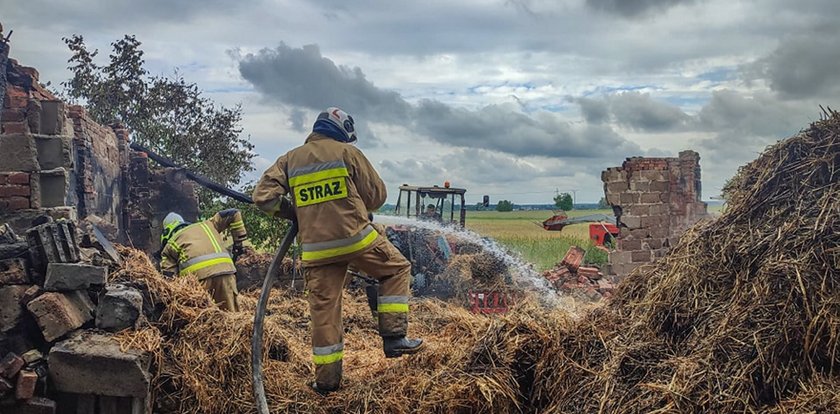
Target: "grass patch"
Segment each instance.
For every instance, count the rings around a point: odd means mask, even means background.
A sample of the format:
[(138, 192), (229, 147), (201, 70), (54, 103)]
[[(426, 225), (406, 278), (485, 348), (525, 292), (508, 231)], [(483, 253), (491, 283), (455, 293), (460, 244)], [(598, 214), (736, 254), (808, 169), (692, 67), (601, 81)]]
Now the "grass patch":
[[(468, 212), (466, 224), (469, 229), (484, 236), (491, 237), (503, 245), (518, 253), (527, 261), (533, 263), (538, 270), (545, 270), (550, 268), (560, 261), (570, 246), (577, 245), (587, 250), (586, 262), (599, 263), (607, 263), (607, 254), (593, 246), (589, 239), (589, 223), (576, 224), (567, 227), (561, 232), (544, 230), (539, 223), (553, 215), (552, 210), (543, 211), (523, 211), (501, 212), (492, 211)], [(610, 210), (583, 210), (568, 212), (569, 217), (573, 217), (592, 214), (611, 214)]]

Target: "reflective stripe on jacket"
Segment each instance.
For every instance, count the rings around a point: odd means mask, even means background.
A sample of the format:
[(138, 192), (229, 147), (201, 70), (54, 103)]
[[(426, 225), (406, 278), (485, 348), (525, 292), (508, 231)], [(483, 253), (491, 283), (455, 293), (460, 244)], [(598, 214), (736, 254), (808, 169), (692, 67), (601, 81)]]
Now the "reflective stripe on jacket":
[(374, 211), (384, 204), (386, 197), (384, 184), (376, 171), (360, 150), (353, 146), (316, 133), (311, 133), (303, 146), (294, 149), (279, 158), (263, 175), (254, 190), (253, 199), (258, 207), (269, 214), (281, 216), (281, 200), (286, 194), (290, 197), (299, 226), (299, 240), (303, 250), (301, 258), (305, 265), (317, 265), (349, 260), (373, 247), (378, 235), (367, 217), (369, 211)]
[(242, 222), (241, 214), (237, 211), (233, 212), (226, 212), (218, 213), (208, 220), (192, 224), (178, 231), (172, 236), (162, 252), (161, 270), (165, 273), (182, 275), (195, 274), (198, 280), (203, 280), (218, 275), (235, 273), (236, 269), (229, 253), (224, 247), (221, 232), (228, 230), (233, 234), (235, 243), (241, 243), (246, 237), (244, 223), (241, 227), (237, 224)]

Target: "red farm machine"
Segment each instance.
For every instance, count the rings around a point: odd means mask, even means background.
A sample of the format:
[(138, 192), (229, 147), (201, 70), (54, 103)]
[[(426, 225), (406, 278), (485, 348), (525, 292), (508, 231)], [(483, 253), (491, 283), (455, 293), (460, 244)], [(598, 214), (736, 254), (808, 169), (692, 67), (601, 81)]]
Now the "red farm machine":
[(602, 246), (607, 247), (612, 246), (619, 234), (619, 228), (616, 226), (615, 217), (603, 214), (597, 214), (575, 217), (569, 217), (565, 212), (561, 211), (541, 223), (542, 227), (546, 230), (553, 231), (561, 231), (565, 227), (572, 224), (585, 223), (590, 223), (589, 228), (589, 237), (596, 246)]

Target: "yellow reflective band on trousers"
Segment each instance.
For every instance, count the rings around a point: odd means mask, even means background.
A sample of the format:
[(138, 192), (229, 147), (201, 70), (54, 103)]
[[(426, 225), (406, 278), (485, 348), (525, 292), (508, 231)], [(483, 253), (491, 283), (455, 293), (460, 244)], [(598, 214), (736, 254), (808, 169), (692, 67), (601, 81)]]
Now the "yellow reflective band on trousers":
[(377, 311), (380, 313), (405, 313), (409, 312), (408, 297), (406, 296), (380, 296), (378, 299)]
[(303, 243), (301, 257), (303, 261), (310, 261), (337, 257), (357, 252), (367, 247), (376, 240), (378, 234), (372, 227), (368, 225), (358, 235), (345, 239), (314, 243)]
[(377, 309), (378, 313), (409, 313), (409, 304), (378, 304)]
[(344, 347), (343, 343), (334, 345), (321, 347), (313, 347), (313, 362), (317, 365), (324, 365), (337, 362), (343, 359)]

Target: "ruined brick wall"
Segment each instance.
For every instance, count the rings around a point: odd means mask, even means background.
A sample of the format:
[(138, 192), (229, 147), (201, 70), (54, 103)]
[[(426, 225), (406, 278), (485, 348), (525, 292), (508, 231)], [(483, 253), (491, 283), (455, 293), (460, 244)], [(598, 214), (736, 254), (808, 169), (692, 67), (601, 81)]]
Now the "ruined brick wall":
[(611, 272), (624, 277), (641, 264), (648, 263), (664, 255), (667, 250), (689, 226), (706, 216), (706, 204), (701, 201), (701, 179), (698, 153), (692, 151), (682, 151), (677, 158), (628, 158), (621, 167), (609, 168), (602, 172), (606, 200), (613, 207), (620, 230), (616, 251), (610, 253)]
[(130, 239), (125, 242), (149, 253), (157, 252), (160, 247), (160, 238), (163, 218), (170, 212), (181, 214), (187, 221), (196, 222), (200, 214), (197, 198), (195, 194), (195, 183), (186, 179), (183, 174), (173, 169), (151, 168), (149, 159), (145, 153), (132, 152), (126, 172), (126, 180), (131, 183), (128, 192), (128, 200), (125, 215), (126, 228)]
[(38, 83), (38, 71), (22, 66), (9, 58), (0, 128), (0, 224), (7, 222), (17, 231), (22, 233), (31, 226), (32, 220), (44, 214), (57, 218), (80, 219), (93, 215), (103, 219), (97, 223), (113, 226), (105, 233), (113, 235), (116, 241), (135, 246), (148, 252), (157, 251), (162, 218), (170, 211), (177, 211), (188, 220), (195, 221), (199, 214), (194, 184), (177, 171), (153, 168), (144, 154), (129, 149), (129, 130), (118, 124), (107, 126), (96, 123), (81, 106), (67, 105)]
[(109, 127), (100, 125), (92, 120), (81, 106), (74, 105), (67, 108), (67, 114), (72, 123), (77, 166), (75, 179), (78, 197), (77, 204), (79, 217), (95, 215), (103, 219), (115, 228), (124, 228), (121, 222), (122, 216), (121, 211), (124, 198), (123, 193), (124, 183), (122, 179), (122, 171), (128, 157), (128, 131), (119, 125)]
[(7, 82), (3, 99), (2, 123), (0, 121), (0, 222), (9, 222), (17, 231), (29, 227), (30, 220), (40, 215), (47, 214), (57, 218), (76, 218), (74, 194), (70, 176), (74, 167), (74, 159), (72, 143), (72, 133), (57, 115), (50, 103), (56, 101), (55, 96), (38, 84), (38, 72), (34, 69), (19, 66), (15, 60), (9, 58), (6, 69)]

